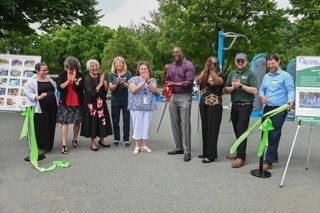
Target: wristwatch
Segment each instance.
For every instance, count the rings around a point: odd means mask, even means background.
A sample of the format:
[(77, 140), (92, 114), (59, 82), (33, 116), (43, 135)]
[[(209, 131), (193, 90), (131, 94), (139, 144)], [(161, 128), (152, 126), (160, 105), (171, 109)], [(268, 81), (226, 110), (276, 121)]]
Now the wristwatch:
[(242, 86), (242, 83), (239, 87), (241, 90), (243, 85)]

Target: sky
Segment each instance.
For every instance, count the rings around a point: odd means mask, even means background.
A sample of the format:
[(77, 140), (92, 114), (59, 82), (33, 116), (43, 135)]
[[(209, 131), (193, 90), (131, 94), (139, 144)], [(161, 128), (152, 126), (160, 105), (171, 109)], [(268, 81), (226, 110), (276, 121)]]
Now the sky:
[[(98, 3), (97, 9), (102, 9), (100, 14), (105, 16), (99, 22), (100, 25), (107, 26), (113, 29), (116, 29), (120, 26), (127, 27), (132, 23), (138, 25), (143, 22), (143, 16), (150, 20), (149, 12), (153, 10), (157, 10), (158, 6), (157, 0), (98, 0), (99, 4)], [(285, 8), (289, 6), (289, 0), (275, 0), (278, 4), (278, 8)]]

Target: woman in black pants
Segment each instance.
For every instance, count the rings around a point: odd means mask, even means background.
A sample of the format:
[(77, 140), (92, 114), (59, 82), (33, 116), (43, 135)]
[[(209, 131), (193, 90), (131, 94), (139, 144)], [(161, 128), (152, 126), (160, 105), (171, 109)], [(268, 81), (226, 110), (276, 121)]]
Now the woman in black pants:
[(199, 103), (200, 113), (202, 125), (202, 132), (203, 154), (198, 156), (199, 158), (203, 158), (202, 163), (210, 163), (217, 159), (217, 145), (220, 128), (220, 123), (221, 125), (223, 107), (222, 106), (222, 96), (223, 92), (224, 84), (226, 77), (224, 73), (220, 72), (218, 64), (218, 59), (212, 56), (207, 59), (204, 70), (197, 76), (196, 81), (197, 84), (200, 85), (201, 93), (201, 97)]

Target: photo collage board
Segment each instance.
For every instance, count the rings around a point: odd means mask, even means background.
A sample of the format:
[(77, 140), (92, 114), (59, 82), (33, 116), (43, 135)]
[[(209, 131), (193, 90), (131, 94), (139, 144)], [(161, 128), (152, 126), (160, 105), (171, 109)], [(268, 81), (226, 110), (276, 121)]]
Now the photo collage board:
[(41, 56), (16, 55), (4, 54), (0, 54), (0, 110), (9, 111), (21, 111), (30, 104), (26, 96), (23, 88), (28, 79), (33, 78), (35, 68), (35, 64), (41, 61)]

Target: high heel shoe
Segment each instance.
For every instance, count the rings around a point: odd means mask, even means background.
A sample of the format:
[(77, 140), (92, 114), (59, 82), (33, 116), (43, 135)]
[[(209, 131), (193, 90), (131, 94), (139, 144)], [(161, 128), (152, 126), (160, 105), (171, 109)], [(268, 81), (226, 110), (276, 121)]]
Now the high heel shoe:
[(67, 145), (62, 145), (62, 149), (61, 154), (68, 154)]
[(79, 145), (77, 140), (72, 140), (73, 147), (77, 149), (80, 148), (80, 145)]

